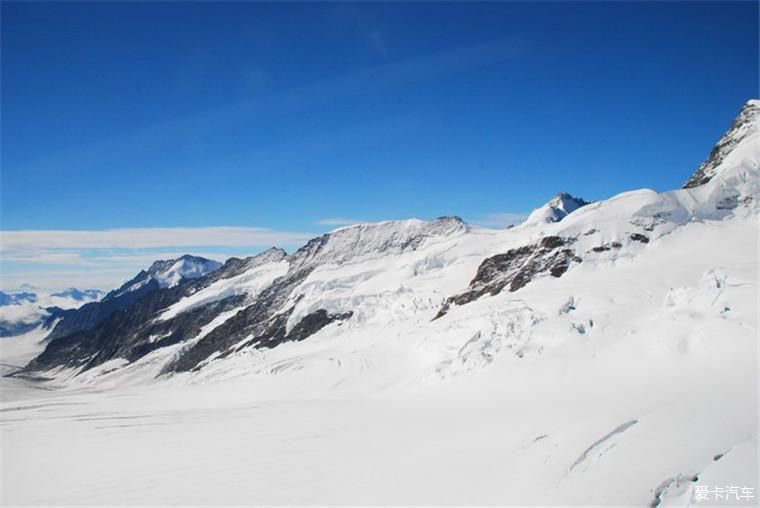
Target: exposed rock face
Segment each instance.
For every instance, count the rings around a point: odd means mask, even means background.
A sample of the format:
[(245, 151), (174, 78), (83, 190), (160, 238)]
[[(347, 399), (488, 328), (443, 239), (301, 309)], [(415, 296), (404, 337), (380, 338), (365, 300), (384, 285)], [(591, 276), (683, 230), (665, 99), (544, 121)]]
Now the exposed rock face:
[(106, 297), (102, 301), (89, 303), (77, 309), (68, 309), (61, 314), (62, 319), (48, 336), (47, 340), (51, 341), (77, 332), (92, 329), (115, 312), (125, 309), (148, 294), (158, 289), (158, 283), (154, 281), (149, 281), (136, 289), (110, 298)]
[[(82, 331), (91, 330), (109, 317), (115, 312), (126, 309), (149, 294), (161, 288), (175, 286), (183, 281), (197, 279), (218, 269), (221, 265), (217, 262), (194, 256), (185, 255), (177, 259), (169, 260), (161, 260), (154, 262), (148, 270), (143, 270), (116, 290), (110, 292), (100, 301), (86, 304), (79, 308), (65, 311), (61, 314), (62, 319), (46, 338), (50, 341)], [(183, 292), (177, 296), (181, 298)]]
[(310, 268), (284, 276), (276, 281), (259, 295), (252, 304), (240, 311), (190, 347), (172, 364), (165, 370), (178, 372), (191, 370), (214, 354), (226, 355), (238, 349), (255, 344), (275, 344), (285, 340), (287, 319), (292, 311), (292, 305), (287, 308), (288, 298), (296, 286), (311, 272)]
[[(164, 283), (173, 278), (165, 274), (186, 270), (178, 263), (185, 258), (156, 263), (120, 288), (110, 293), (100, 303), (63, 320), (46, 350), (28, 366), (27, 370), (42, 370), (62, 365), (89, 369), (116, 357), (133, 361), (158, 348), (186, 342), (178, 353), (162, 372), (178, 372), (197, 369), (211, 359), (224, 357), (242, 348), (272, 348), (283, 342), (303, 340), (331, 323), (350, 319), (352, 311), (331, 312), (318, 307), (289, 327), (288, 322), (298, 303), (296, 289), (317, 266), (324, 264), (343, 264), (362, 257), (391, 255), (417, 249), (426, 242), (467, 232), (467, 225), (458, 217), (443, 217), (432, 221), (410, 220), (358, 225), (340, 229), (313, 239), (291, 256), (278, 249), (273, 249), (252, 258), (243, 259), (231, 258), (225, 265), (197, 278), (182, 281), (176, 285)], [(272, 282), (252, 299), (242, 294), (198, 304), (176, 314), (164, 315), (169, 307), (220, 280), (233, 277), (266, 263), (277, 263), (284, 260), (288, 262), (288, 272)], [(222, 314), (238, 310), (206, 332), (203, 328)], [(185, 260), (197, 265), (197, 259)]]
[(649, 243), (649, 238), (645, 235), (638, 233), (634, 233), (629, 236), (631, 240), (643, 243)]
[(231, 258), (219, 269), (202, 277), (187, 280), (174, 287), (160, 288), (157, 281), (151, 280), (130, 291), (123, 292), (121, 288), (111, 293), (101, 302), (86, 305), (75, 311), (63, 311), (63, 319), (55, 328), (49, 337), (49, 343), (45, 351), (29, 364), (27, 370), (40, 370), (60, 366), (91, 368), (111, 359), (121, 357), (133, 361), (158, 348), (175, 344), (200, 333), (201, 328), (221, 313), (240, 305), (246, 298), (242, 295), (226, 298), (177, 315), (173, 320), (163, 321), (155, 319), (158, 312), (199, 290), (221, 279), (232, 277), (261, 264), (281, 260), (287, 255), (282, 249), (271, 249), (256, 256), (244, 259)]
[(464, 233), (468, 227), (459, 217), (443, 217), (429, 222), (416, 220), (387, 222), (376, 224), (364, 224), (342, 228), (313, 239), (287, 259), (290, 264), (289, 272), (262, 292), (251, 306), (244, 309), (204, 337), (186, 351), (167, 370), (177, 372), (195, 369), (212, 356), (222, 357), (246, 347), (271, 348), (283, 342), (303, 340), (332, 322), (347, 320), (353, 315), (351, 311), (332, 314), (323, 309), (319, 309), (302, 318), (291, 330), (287, 330), (287, 322), (297, 303), (293, 297), (293, 292), (308, 276), (315, 267), (325, 263), (342, 264), (358, 257), (370, 255), (388, 255), (416, 249), (430, 239)]
[(58, 366), (92, 368), (114, 358), (124, 358), (130, 361), (134, 361), (155, 349), (180, 342), (188, 336), (200, 333), (202, 327), (223, 311), (233, 308), (244, 297), (234, 297), (217, 302), (183, 313), (170, 321), (157, 321), (153, 319), (157, 311), (165, 307), (166, 303), (175, 300), (179, 287), (160, 291), (155, 291), (132, 305), (129, 309), (116, 312), (92, 329), (79, 331), (50, 341), (45, 350), (27, 366), (25, 370), (43, 370)]
[[(614, 241), (610, 243), (605, 243), (599, 246), (595, 246), (590, 250), (597, 253), (609, 251), (613, 249), (618, 249), (622, 248), (622, 243)], [(640, 235), (643, 236), (645, 235)]]
[(756, 118), (760, 115), (760, 100), (751, 100), (746, 103), (729, 129), (721, 138), (711, 151), (708, 157), (690, 177), (682, 188), (693, 188), (707, 183), (715, 176), (718, 169), (739, 143), (747, 138), (758, 134)]
[(554, 277), (561, 277), (568, 269), (572, 262), (581, 263), (582, 259), (575, 255), (574, 251), (569, 247), (576, 239), (556, 236), (548, 236), (543, 238), (537, 243), (524, 246), (485, 259), (478, 268), (476, 275), (470, 283), (468, 290), (460, 294), (448, 298), (434, 319), (441, 317), (447, 313), (451, 305), (463, 305), (477, 299), (486, 294), (496, 295), (506, 288), (511, 292), (517, 291), (542, 274), (547, 273)]

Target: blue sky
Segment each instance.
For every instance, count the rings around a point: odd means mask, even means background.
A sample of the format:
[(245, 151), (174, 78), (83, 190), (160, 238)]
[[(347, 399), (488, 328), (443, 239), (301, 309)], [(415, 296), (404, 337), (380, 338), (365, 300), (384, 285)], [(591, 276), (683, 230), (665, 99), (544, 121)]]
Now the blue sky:
[(564, 190), (591, 200), (642, 187), (664, 190), (679, 187), (704, 157), (747, 99), (758, 96), (758, 4), (718, 2), (456, 3), (220, 3), (2, 2), (2, 211), (4, 288), (28, 282), (57, 287), (72, 284), (108, 287), (157, 256), (187, 251), (218, 256), (253, 253), (274, 242), (293, 249), (310, 236), (348, 222), (455, 214), (478, 224), (503, 225)]

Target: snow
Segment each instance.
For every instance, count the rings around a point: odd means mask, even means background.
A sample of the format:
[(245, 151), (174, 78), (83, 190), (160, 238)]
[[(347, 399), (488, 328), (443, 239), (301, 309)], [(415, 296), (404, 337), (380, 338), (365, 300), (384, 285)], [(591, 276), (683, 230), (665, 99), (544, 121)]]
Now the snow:
[(559, 193), (558, 195), (543, 206), (534, 210), (526, 219), (524, 224), (528, 225), (558, 222), (574, 211), (589, 203), (579, 198), (574, 197), (566, 193)]
[(168, 269), (154, 274), (154, 278), (158, 281), (160, 287), (173, 287), (183, 280), (198, 278), (219, 268), (221, 263), (200, 258), (184, 256), (175, 261)]
[[(755, 466), (757, 267), (752, 261), (756, 238), (756, 216), (688, 223), (621, 262), (583, 263), (560, 279), (539, 280), (513, 295), (506, 293), (460, 307), (430, 324), (436, 305), (409, 306), (414, 293), (452, 276), (463, 286), (473, 268), (462, 269), (444, 247), (400, 255), (383, 292), (379, 261), (316, 271), (303, 289), (332, 280), (359, 280), (359, 301), (372, 297), (359, 324), (330, 325), (307, 341), (262, 351), (246, 350), (194, 372), (155, 382), (155, 357), (143, 361), (151, 366), (150, 383), (135, 370), (118, 373), (119, 362), (100, 367), (105, 374), (68, 384), (42, 400), (29, 396), (6, 403), (3, 423), (4, 477), (3, 503), (66, 504), (496, 504), (589, 504), (648, 505), (661, 482), (674, 476), (704, 471), (715, 455), (732, 448), (736, 464), (719, 478), (754, 486), (745, 472)], [(410, 279), (405, 279), (420, 258), (437, 255), (444, 261)], [(475, 234), (458, 248), (492, 248), (493, 235)], [(592, 321), (595, 325), (582, 335), (572, 325)], [(386, 292), (404, 281), (410, 295)], [(342, 292), (336, 289), (330, 301), (343, 302)], [(568, 311), (565, 305), (571, 297), (575, 308)]]
[(199, 278), (220, 268), (223, 265), (219, 262), (191, 255), (184, 255), (176, 259), (155, 261), (147, 271), (142, 271), (134, 278), (118, 289), (108, 294), (105, 298), (117, 298), (131, 291), (137, 290), (154, 280), (160, 288), (167, 288), (174, 287), (184, 280)]
[[(83, 373), (61, 368), (49, 380), (4, 390), (1, 407), (3, 464), (1, 504), (123, 505), (494, 505), (697, 506), (696, 486), (738, 485), (757, 488), (758, 342), (758, 227), (760, 187), (760, 145), (745, 137), (707, 185), (662, 193), (640, 189), (571, 210), (558, 221), (530, 221), (505, 231), (468, 227), (456, 219), (396, 221), (343, 228), (311, 242), (298, 256), (257, 266), (231, 278), (221, 279), (167, 308), (156, 318), (165, 320), (203, 304), (243, 293), (251, 300), (277, 278), (304, 268), (312, 269), (291, 295), (290, 327), (316, 309), (354, 313), (349, 320), (329, 324), (305, 341), (285, 343), (271, 349), (244, 348), (223, 358), (210, 358), (196, 371), (168, 375), (164, 370), (178, 355), (245, 307), (227, 310), (182, 344), (156, 350), (133, 363), (118, 358)], [(558, 278), (541, 274), (518, 291), (484, 296), (432, 320), (446, 298), (465, 290), (483, 259), (531, 243), (547, 235), (576, 238), (569, 247), (584, 259)], [(21, 349), (37, 347), (30, 338)]]
[[(0, 337), (0, 405), (7, 401), (26, 398), (36, 399), (45, 393), (52, 393), (42, 386), (32, 385), (19, 379), (4, 377), (8, 374), (17, 371), (37, 355), (42, 352), (45, 346), (44, 339), (50, 330), (40, 326), (26, 333), (11, 337)], [(3, 448), (3, 432), (0, 430), (0, 452)], [(0, 480), (4, 479), (2, 475), (2, 462), (0, 462)]]
[(269, 285), (277, 278), (285, 274), (289, 266), (287, 260), (273, 263), (267, 263), (234, 277), (222, 279), (199, 291), (169, 307), (160, 315), (159, 320), (167, 320), (181, 313), (206, 304), (232, 296), (244, 294), (254, 296)]

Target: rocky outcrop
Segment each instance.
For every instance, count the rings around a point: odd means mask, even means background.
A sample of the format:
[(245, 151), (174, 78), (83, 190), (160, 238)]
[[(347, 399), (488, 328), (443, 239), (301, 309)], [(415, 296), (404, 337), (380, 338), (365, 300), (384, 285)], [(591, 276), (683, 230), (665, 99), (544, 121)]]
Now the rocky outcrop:
[(576, 241), (572, 237), (546, 236), (536, 243), (509, 250), (505, 253), (486, 258), (480, 265), (475, 276), (470, 283), (467, 291), (448, 298), (434, 319), (439, 318), (446, 314), (452, 305), (463, 305), (473, 301), (487, 294), (496, 295), (506, 289), (511, 292), (517, 291), (539, 276), (547, 273), (553, 277), (561, 277), (569, 268), (572, 262), (578, 263), (583, 262), (569, 246)]
[(115, 312), (125, 309), (148, 294), (160, 288), (156, 281), (148, 281), (137, 289), (97, 302), (88, 303), (77, 309), (71, 309), (64, 311), (61, 315), (61, 320), (48, 335), (47, 340), (51, 341), (78, 332), (92, 329)]
[[(50, 341), (76, 333), (93, 329), (108, 318), (114, 313), (128, 308), (156, 290), (177, 285), (172, 283), (179, 276), (178, 283), (189, 281), (198, 281), (200, 285), (205, 283), (210, 284), (216, 278), (204, 278), (207, 274), (215, 272), (221, 265), (217, 262), (194, 256), (185, 255), (173, 260), (161, 260), (154, 262), (148, 270), (143, 270), (116, 290), (110, 292), (100, 301), (86, 304), (79, 308), (65, 311), (60, 315), (61, 319), (46, 339)], [(185, 286), (185, 291), (176, 292), (176, 297), (180, 298), (197, 286), (197, 284)]]
[(645, 235), (638, 233), (632, 233), (631, 235), (630, 233), (630, 238), (632, 241), (636, 241), (642, 243), (649, 243), (649, 237)]
[(304, 317), (288, 331), (287, 324), (297, 302), (294, 291), (317, 266), (324, 264), (343, 264), (363, 256), (396, 254), (417, 249), (427, 241), (463, 233), (468, 229), (466, 225), (459, 217), (443, 217), (430, 221), (393, 221), (374, 224), (362, 224), (339, 229), (313, 239), (288, 258), (290, 265), (288, 273), (263, 291), (251, 305), (242, 310), (190, 347), (165, 370), (172, 372), (178, 372), (196, 369), (210, 357), (221, 358), (246, 347), (271, 348), (284, 342), (304, 340), (331, 322), (347, 320), (353, 315), (351, 311), (332, 314), (323, 309), (319, 309)]
[(114, 358), (124, 358), (133, 361), (158, 348), (175, 344), (200, 334), (201, 328), (221, 313), (243, 304), (246, 295), (237, 295), (184, 312), (167, 321), (155, 320), (158, 312), (221, 279), (233, 277), (262, 264), (280, 261), (287, 255), (282, 249), (271, 249), (258, 255), (243, 259), (231, 258), (220, 268), (202, 277), (185, 280), (177, 286), (161, 288), (156, 280), (149, 280), (131, 291), (122, 291), (142, 275), (136, 277), (117, 290), (110, 293), (100, 302), (85, 305), (78, 310), (64, 311), (60, 314), (63, 318), (49, 335), (46, 350), (28, 365), (26, 370), (43, 370), (57, 366), (82, 367), (86, 370)]
[(693, 188), (707, 183), (715, 176), (717, 171), (726, 159), (743, 140), (758, 133), (756, 120), (760, 114), (760, 100), (750, 100), (743, 107), (738, 116), (733, 122), (729, 130), (725, 133), (714, 147), (707, 158), (689, 178), (682, 188)]
[[(272, 348), (283, 342), (304, 340), (332, 322), (348, 320), (353, 314), (350, 310), (332, 313), (320, 308), (313, 311), (288, 328), (288, 322), (299, 300), (295, 290), (316, 267), (323, 264), (343, 264), (362, 257), (391, 255), (418, 249), (426, 242), (467, 232), (467, 225), (457, 217), (443, 217), (430, 221), (410, 220), (358, 225), (339, 229), (314, 239), (290, 256), (280, 249), (272, 249), (252, 258), (233, 258), (209, 273), (173, 284), (173, 273), (185, 273), (188, 263), (194, 266), (200, 263), (196, 258), (183, 257), (178, 260), (159, 261), (107, 296), (100, 302), (65, 316), (54, 332), (46, 350), (28, 365), (27, 370), (43, 370), (58, 366), (76, 367), (85, 370), (117, 357), (134, 361), (158, 348), (186, 342), (185, 346), (165, 368), (163, 372), (178, 372), (196, 369), (212, 358), (221, 358), (245, 347)], [(158, 313), (222, 279), (234, 277), (265, 263), (276, 263), (286, 259), (289, 264), (288, 271), (251, 299), (241, 294), (195, 306), (170, 317)], [(221, 314), (235, 309), (239, 311), (214, 328), (204, 331), (204, 327)]]

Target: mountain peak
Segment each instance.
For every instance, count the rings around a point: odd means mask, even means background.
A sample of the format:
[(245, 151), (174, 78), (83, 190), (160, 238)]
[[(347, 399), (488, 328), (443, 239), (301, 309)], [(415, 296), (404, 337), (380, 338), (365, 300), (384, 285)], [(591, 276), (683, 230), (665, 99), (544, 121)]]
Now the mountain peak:
[(575, 197), (568, 193), (564, 192), (560, 192), (552, 199), (547, 204), (568, 214), (580, 207), (584, 206), (589, 203), (581, 198)]
[(220, 268), (223, 264), (202, 257), (185, 254), (176, 259), (160, 260), (154, 261), (147, 270), (142, 270), (133, 278), (125, 283), (121, 287), (107, 294), (105, 299), (112, 299), (150, 284), (159, 288), (174, 287), (183, 280), (201, 277)]
[(565, 192), (560, 192), (543, 206), (536, 209), (529, 215), (525, 222), (526, 224), (547, 223), (559, 222), (572, 212), (588, 204), (588, 201)]
[(729, 129), (720, 139), (714, 147), (707, 158), (689, 178), (682, 188), (692, 188), (705, 184), (718, 174), (728, 168), (743, 165), (748, 160), (756, 160), (756, 155), (750, 154), (747, 150), (757, 150), (757, 146), (760, 142), (760, 100), (753, 99), (746, 102)]
[[(182, 280), (198, 278), (216, 270), (223, 265), (219, 262), (196, 256), (186, 254), (174, 260), (160, 261), (154, 263), (149, 272), (158, 283), (160, 287), (173, 287), (180, 283)], [(159, 262), (160, 269), (156, 269)]]

